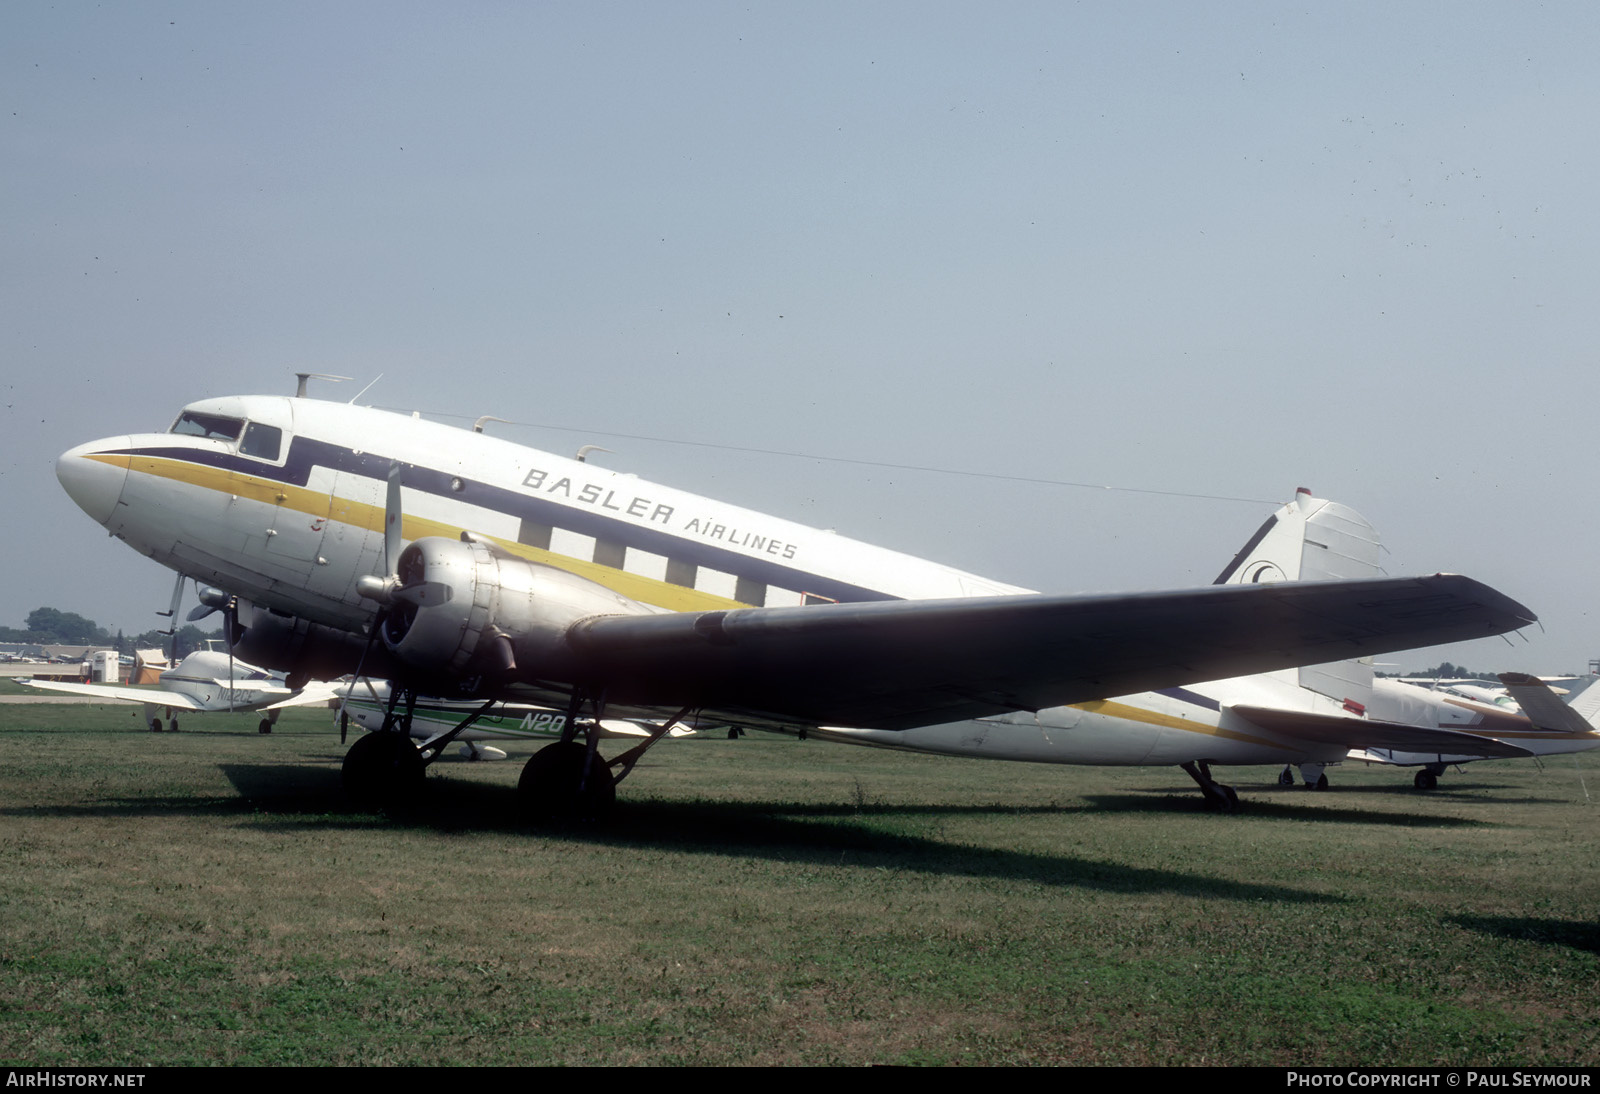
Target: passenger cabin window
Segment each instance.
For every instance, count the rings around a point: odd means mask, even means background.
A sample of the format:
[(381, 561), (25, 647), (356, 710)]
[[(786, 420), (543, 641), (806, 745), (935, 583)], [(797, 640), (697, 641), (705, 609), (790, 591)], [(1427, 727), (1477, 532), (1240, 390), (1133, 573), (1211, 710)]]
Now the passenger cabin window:
[(238, 438), (244, 424), (243, 420), (224, 416), (184, 411), (169, 431), (175, 434), (190, 435), (213, 439), (232, 441)]
[(240, 448), (241, 454), (271, 461), (277, 460), (281, 449), (282, 432), (280, 428), (257, 422), (249, 422), (246, 428)]

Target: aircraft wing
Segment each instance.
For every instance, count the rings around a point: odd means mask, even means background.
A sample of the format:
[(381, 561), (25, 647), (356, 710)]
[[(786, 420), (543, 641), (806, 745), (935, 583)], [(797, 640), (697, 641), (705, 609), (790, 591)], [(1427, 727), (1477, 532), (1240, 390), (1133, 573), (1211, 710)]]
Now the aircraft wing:
[(342, 692), (346, 685), (335, 682), (312, 682), (299, 691), (286, 691), (286, 697), (260, 708), (264, 711), (269, 711), (328, 703), (341, 697)]
[(1356, 749), (1379, 748), (1418, 754), (1492, 758), (1520, 758), (1534, 755), (1530, 750), (1498, 739), (1457, 731), (1335, 715), (1326, 715), (1246, 705), (1233, 705), (1226, 708), (1262, 728), (1292, 739)]
[(1021, 709), (1037, 709), (1201, 681), (1491, 635), (1522, 627), (1536, 618), (1527, 608), (1480, 583), (1453, 574), (1421, 578), (1207, 587), (1183, 591), (1104, 596), (1010, 596), (953, 600), (869, 602), (638, 616), (598, 616), (573, 624), (567, 633), (581, 682), (615, 702), (657, 707), (694, 706), (735, 721), (902, 729)]
[(202, 705), (190, 696), (160, 688), (142, 688), (100, 684), (78, 684), (63, 682), (32, 680), (18, 680), (22, 685), (38, 689), (77, 695), (150, 704), (169, 708), (199, 711), (211, 709)]

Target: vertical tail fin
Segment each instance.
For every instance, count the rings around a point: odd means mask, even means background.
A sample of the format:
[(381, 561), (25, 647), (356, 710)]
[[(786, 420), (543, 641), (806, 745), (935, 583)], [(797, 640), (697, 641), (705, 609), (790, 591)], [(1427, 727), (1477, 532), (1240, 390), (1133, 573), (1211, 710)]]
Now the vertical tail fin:
[[(1377, 529), (1351, 508), (1314, 497), (1302, 486), (1293, 499), (1268, 519), (1213, 583), (1230, 584), (1372, 578), (1381, 575)], [(1283, 670), (1282, 678), (1364, 710), (1371, 700), (1373, 672), (1370, 660), (1365, 659)]]

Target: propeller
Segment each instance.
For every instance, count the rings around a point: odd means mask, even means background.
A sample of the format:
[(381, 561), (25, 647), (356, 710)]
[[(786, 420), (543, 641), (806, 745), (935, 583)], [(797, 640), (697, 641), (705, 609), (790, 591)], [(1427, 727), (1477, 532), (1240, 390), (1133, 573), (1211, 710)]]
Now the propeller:
[[(199, 587), (197, 594), (201, 603), (189, 612), (186, 619), (191, 622), (204, 618), (219, 610), (223, 611), (223, 633), (228, 652), (229, 666), (228, 709), (231, 714), (234, 710), (233, 683), (235, 679), (234, 645), (243, 635), (238, 619), (238, 597), (221, 590), (210, 587)], [(174, 638), (174, 654), (176, 649), (176, 638)]]
[(170, 624), (168, 629), (164, 632), (170, 639), (168, 648), (169, 658), (169, 666), (176, 664), (177, 660), (176, 652), (177, 644), (177, 612), (180, 605), (184, 584), (187, 579), (181, 571), (177, 575), (168, 610), (157, 614), (167, 618)]
[(373, 625), (373, 634), (377, 632), (389, 609), (399, 602), (416, 607), (448, 601), (454, 592), (447, 583), (422, 581), (420, 572), (409, 575), (400, 574), (403, 518), (401, 506), (400, 465), (395, 463), (390, 466), (385, 511), (384, 576), (368, 575), (357, 580), (357, 591), (362, 597), (376, 601), (380, 606)]
[[(389, 611), (402, 587), (400, 576), (396, 572), (401, 551), (403, 522), (401, 494), (401, 465), (394, 461), (388, 471), (385, 505), (384, 554), (384, 576), (366, 575), (357, 580), (357, 591), (364, 598), (373, 600), (379, 605), (375, 613), (356, 669), (355, 680), (362, 680), (365, 661), (380, 633)], [(346, 738), (348, 722), (347, 707), (350, 692), (348, 688), (340, 702), (338, 718), (342, 745)]]

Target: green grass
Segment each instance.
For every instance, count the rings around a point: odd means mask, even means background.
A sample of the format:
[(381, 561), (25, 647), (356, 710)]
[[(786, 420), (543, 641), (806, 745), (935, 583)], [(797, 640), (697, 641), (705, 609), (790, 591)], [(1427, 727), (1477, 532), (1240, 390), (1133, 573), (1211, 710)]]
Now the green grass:
[(180, 735), (143, 733), (134, 706), (0, 706), (0, 1064), (639, 1063), (1560, 1064), (1600, 1062), (1600, 840), (1597, 765), (1589, 758), (1473, 765), (1427, 796), (1411, 791), (1409, 771), (1337, 767), (1328, 793), (1277, 789), (1267, 768), (1227, 771), (1246, 803), (1240, 816), (1209, 816), (1182, 773), (956, 761), (768, 737), (667, 741), (620, 787), (618, 816), (606, 826), (521, 827), (513, 818), (518, 763), (435, 765), (425, 806), (397, 817), (352, 810), (339, 792), (339, 745), (324, 712), (290, 712), (270, 738), (256, 735), (252, 716), (191, 718)]

